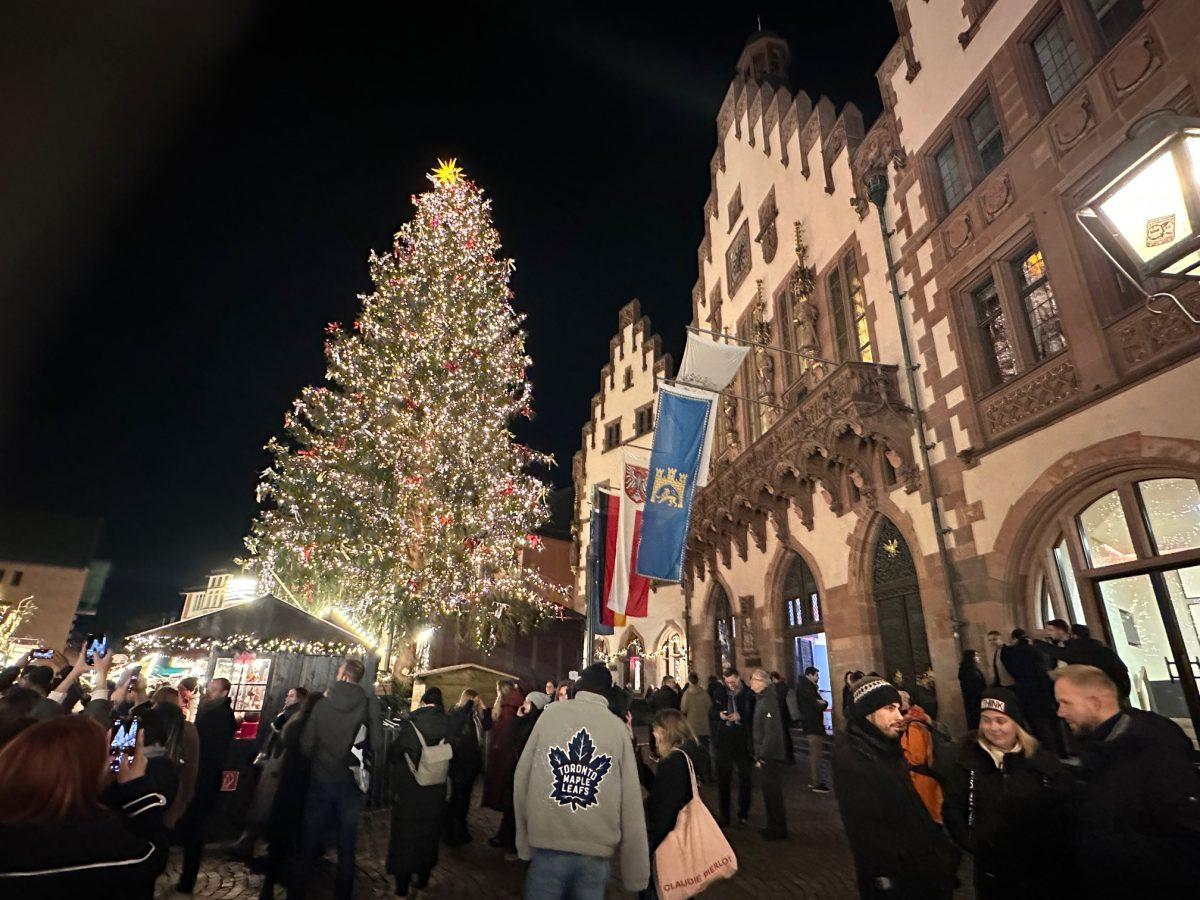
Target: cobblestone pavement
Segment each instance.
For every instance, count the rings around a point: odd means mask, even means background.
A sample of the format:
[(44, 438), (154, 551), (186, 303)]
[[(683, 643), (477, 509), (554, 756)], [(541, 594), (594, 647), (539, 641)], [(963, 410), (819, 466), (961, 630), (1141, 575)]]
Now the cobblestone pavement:
[[(852, 862), (833, 794), (815, 795), (804, 786), (807, 766), (799, 763), (791, 773), (786, 795), (790, 839), (783, 842), (766, 842), (757, 832), (763, 825), (761, 796), (755, 795), (749, 823), (726, 832), (738, 858), (739, 870), (734, 878), (719, 884), (702, 895), (713, 900), (795, 898), (842, 900), (856, 897)], [(478, 808), (479, 788), (477, 784), (471, 817), (472, 843), (460, 848), (441, 847), (438, 865), (426, 890), (410, 889), (408, 896), (425, 900), (497, 898), (521, 898), (524, 864), (504, 861), (502, 852), (486, 845), (499, 823), (499, 814)], [(357, 899), (394, 897), (384, 866), (389, 824), (387, 810), (364, 814), (358, 846), (359, 873), (356, 883)], [(252, 898), (257, 896), (262, 880), (239, 862), (230, 862), (223, 846), (209, 846), (194, 896), (208, 898)], [(169, 898), (178, 876), (181, 861), (178, 849), (173, 850), (167, 874), (159, 880), (159, 898)], [(329, 897), (332, 885), (332, 864), (318, 869), (310, 895), (316, 898)], [(614, 879), (609, 885), (608, 898), (629, 898)], [(716, 809), (715, 790), (707, 786), (701, 789), (711, 808)]]

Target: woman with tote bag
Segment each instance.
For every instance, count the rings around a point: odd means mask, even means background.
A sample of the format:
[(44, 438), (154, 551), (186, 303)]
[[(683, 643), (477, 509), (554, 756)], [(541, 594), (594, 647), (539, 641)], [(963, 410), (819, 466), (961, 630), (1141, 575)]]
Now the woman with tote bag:
[[(657, 713), (653, 721), (655, 744), (661, 755), (656, 772), (647, 778), (646, 817), (649, 849), (653, 860), (658, 896), (686, 899), (699, 893), (716, 881), (731, 877), (737, 870), (736, 856), (699, 794), (692, 756), (700, 754), (700, 747), (686, 717), (679, 710), (665, 709)], [(648, 889), (644, 896), (654, 896)]]

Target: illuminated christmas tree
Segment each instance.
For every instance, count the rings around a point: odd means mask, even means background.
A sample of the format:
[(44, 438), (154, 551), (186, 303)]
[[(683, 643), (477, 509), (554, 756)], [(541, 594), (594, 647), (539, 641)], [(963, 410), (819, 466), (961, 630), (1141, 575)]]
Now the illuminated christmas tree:
[(374, 292), (362, 296), (362, 313), (350, 330), (331, 322), (325, 347), (328, 386), (305, 388), (285, 418), (286, 438), (267, 443), (274, 462), (262, 473), (257, 495), (262, 508), (246, 540), (253, 564), (311, 609), (335, 606), (378, 635), (404, 634), (423, 624), (455, 624), (463, 637), (485, 647), (495, 643), (504, 624), (536, 620), (556, 590), (522, 562), (523, 550), (542, 546), (533, 530), (547, 519), (546, 486), (528, 471), (531, 463), (551, 464), (551, 459), (515, 442), (509, 426), (516, 416), (533, 417), (521, 315), (514, 312), (509, 281), (513, 261), (497, 257), (499, 236), (490, 219), (490, 202), (451, 159), (429, 176), (434, 188), (414, 198), (415, 215), (395, 236), (392, 253), (369, 257)]

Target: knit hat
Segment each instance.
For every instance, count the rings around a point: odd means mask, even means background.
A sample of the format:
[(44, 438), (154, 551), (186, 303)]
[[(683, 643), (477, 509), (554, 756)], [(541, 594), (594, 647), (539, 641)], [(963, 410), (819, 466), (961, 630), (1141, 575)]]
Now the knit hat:
[(582, 670), (575, 686), (576, 692), (585, 691), (605, 695), (612, 686), (612, 674), (604, 663), (595, 663)]
[(1020, 727), (1027, 730), (1027, 726), (1021, 710), (1017, 696), (1012, 690), (1004, 687), (990, 687), (981, 694), (980, 710), (999, 712), (1014, 720)]
[(543, 692), (534, 690), (530, 692), (525, 696), (525, 700), (531, 704), (535, 708), (539, 710), (543, 709), (550, 701), (549, 696)]
[(851, 685), (853, 705), (853, 714), (858, 717), (865, 718), (874, 712), (888, 705), (901, 702), (900, 694), (896, 687), (889, 682), (878, 676), (867, 676)]

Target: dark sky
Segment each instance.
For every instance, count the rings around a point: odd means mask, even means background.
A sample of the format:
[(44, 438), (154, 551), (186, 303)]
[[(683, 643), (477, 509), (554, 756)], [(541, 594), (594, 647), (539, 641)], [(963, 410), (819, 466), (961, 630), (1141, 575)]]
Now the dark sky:
[[(199, 4), (8, 3), (0, 14), (0, 290), (0, 504), (104, 517), (101, 555), (115, 561), (100, 613), (108, 625), (177, 611), (180, 591), (241, 552), (265, 455), (261, 447), (302, 385), (321, 380), (323, 325), (354, 320), (358, 293), (368, 289), (367, 251), (388, 248), (436, 156), (454, 156), (490, 194), (506, 253), (516, 258), (516, 305), (527, 313), (537, 418), (520, 437), (559, 459), (555, 482), (565, 484), (620, 306), (635, 296), (676, 355), (687, 323), (719, 104), (754, 19), (754, 8), (651, 4), (577, 12), (568, 4)], [(873, 73), (897, 36), (887, 1), (760, 3), (763, 24), (791, 41), (796, 85), (841, 104), (853, 99), (870, 123), (880, 109)]]

